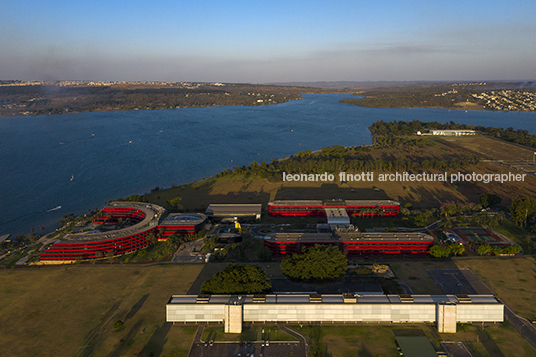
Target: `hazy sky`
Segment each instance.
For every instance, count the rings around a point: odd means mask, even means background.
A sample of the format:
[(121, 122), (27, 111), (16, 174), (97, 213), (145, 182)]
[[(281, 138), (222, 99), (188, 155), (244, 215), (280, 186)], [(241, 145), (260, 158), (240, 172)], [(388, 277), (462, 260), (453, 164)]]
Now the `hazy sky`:
[(305, 81), (428, 80), (523, 80), (536, 79), (536, 0), (443, 1), (427, 0), (384, 1), (292, 0), (245, 1), (171, 0), (1, 0), (0, 5), (0, 79), (46, 80), (52, 79), (199, 81), (242, 82)]

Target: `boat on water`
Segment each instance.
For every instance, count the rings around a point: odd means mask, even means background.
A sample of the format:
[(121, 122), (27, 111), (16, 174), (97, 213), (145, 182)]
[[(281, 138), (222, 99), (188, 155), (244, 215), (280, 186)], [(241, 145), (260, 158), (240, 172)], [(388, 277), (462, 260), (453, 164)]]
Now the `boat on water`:
[(71, 181), (75, 180), (74, 179), (74, 175), (73, 174), (70, 180)]
[(57, 207), (47, 210), (47, 212), (49, 212), (61, 209), (63, 207), (61, 206), (57, 206)]

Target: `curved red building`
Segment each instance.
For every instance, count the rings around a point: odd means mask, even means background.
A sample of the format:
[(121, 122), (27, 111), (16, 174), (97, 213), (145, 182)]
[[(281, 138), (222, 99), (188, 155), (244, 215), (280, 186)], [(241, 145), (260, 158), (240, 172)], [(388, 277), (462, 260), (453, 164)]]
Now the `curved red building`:
[(153, 234), (160, 240), (165, 240), (172, 234), (193, 234), (203, 226), (206, 217), (202, 214), (168, 214), (164, 208), (153, 204), (137, 202), (112, 202), (98, 213), (95, 223), (115, 223), (128, 220), (136, 224), (128, 227), (106, 232), (97, 231), (84, 233), (69, 234), (49, 246), (40, 256), (42, 262), (85, 260), (105, 257), (110, 254), (119, 255), (135, 251), (144, 248), (150, 244), (148, 237)]

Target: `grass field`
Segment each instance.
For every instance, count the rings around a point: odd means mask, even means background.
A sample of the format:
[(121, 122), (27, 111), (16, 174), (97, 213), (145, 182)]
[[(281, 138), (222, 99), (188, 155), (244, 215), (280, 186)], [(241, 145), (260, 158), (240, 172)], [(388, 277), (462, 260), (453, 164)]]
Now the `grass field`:
[[(379, 181), (378, 175), (383, 172), (378, 171), (374, 173), (375, 180), (370, 182), (365, 181), (342, 183), (335, 181), (331, 183), (311, 182), (282, 182), (278, 177), (268, 180), (257, 176), (227, 175), (216, 179), (212, 178), (147, 194), (146, 198), (151, 202), (169, 208), (167, 200), (177, 197), (182, 197), (181, 203), (186, 211), (204, 211), (210, 203), (261, 203), (265, 205), (271, 200), (280, 199), (331, 199), (335, 198), (354, 199), (395, 199), (403, 204), (410, 203), (416, 208), (437, 207), (447, 201), (478, 202), (480, 193), (494, 193), (503, 198), (503, 205), (508, 206), (512, 199), (536, 194), (536, 178), (527, 175), (525, 182), (505, 183), (491, 182), (487, 184), (480, 182), (469, 182), (455, 183), (434, 181), (430, 182), (401, 182)], [(509, 143), (481, 136), (463, 138), (430, 138), (437, 144), (424, 148), (403, 146), (395, 150), (374, 148), (366, 154), (375, 159), (421, 161), (425, 159), (450, 160), (465, 157), (473, 157), (475, 153), (467, 152), (464, 147), (485, 156), (490, 152), (499, 154), (504, 153), (505, 157), (516, 157), (521, 149), (524, 154), (528, 150)], [(519, 172), (492, 162), (483, 162), (461, 170), (469, 172), (501, 174), (511, 172)], [(441, 140), (447, 140), (463, 146), (463, 148), (453, 147)], [(427, 174), (440, 173), (438, 170), (428, 169)]]
[[(12, 269), (0, 270), (0, 349), (2, 356), (146, 356), (162, 353), (168, 356), (187, 356), (196, 327), (170, 327), (165, 321), (165, 305), (172, 294), (185, 294), (202, 269), (203, 265), (157, 265), (153, 266), (75, 266), (33, 269)], [(124, 321), (124, 328), (118, 332), (111, 326), (118, 320)]]
[(441, 139), (455, 144), (495, 160), (520, 161), (529, 159), (532, 160), (534, 155), (534, 150), (527, 147), (520, 146), (484, 135), (473, 135), (475, 136), (457, 137), (442, 137)]
[(485, 283), (489, 286), (518, 314), (530, 320), (536, 320), (536, 307), (533, 303), (533, 298), (536, 294), (536, 262), (534, 256), (525, 256), (517, 258), (500, 258), (484, 259), (480, 258), (462, 259), (456, 259), (441, 261), (425, 261), (391, 262), (390, 265), (397, 277), (398, 281), (404, 282), (410, 286), (416, 294), (442, 294), (441, 290), (435, 284), (425, 269), (471, 269), (483, 279)]
[(461, 268), (467, 268), (472, 270), (480, 276), (485, 282), (489, 286), (518, 314), (532, 321), (536, 319), (536, 307), (534, 304), (534, 298), (536, 295), (536, 259), (532, 256), (524, 256), (526, 257), (514, 258), (480, 259), (456, 260), (456, 265)]

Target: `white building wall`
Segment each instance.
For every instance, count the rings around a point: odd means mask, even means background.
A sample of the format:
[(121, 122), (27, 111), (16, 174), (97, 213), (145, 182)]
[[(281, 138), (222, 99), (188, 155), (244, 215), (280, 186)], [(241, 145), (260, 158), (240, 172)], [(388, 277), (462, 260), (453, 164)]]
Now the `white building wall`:
[(167, 304), (166, 307), (166, 320), (169, 322), (223, 322), (225, 313), (224, 304)]
[(504, 306), (501, 304), (457, 304), (457, 322), (500, 322), (504, 321)]
[[(279, 321), (290, 321), (349, 322), (353, 321), (408, 322), (436, 322), (436, 304), (336, 304), (263, 304), (243, 304), (243, 321), (250, 322)], [(166, 318), (168, 322), (223, 322), (225, 317), (225, 304), (167, 304), (166, 309)], [(471, 322), (491, 322), (504, 321), (504, 310), (502, 304), (457, 304), (456, 321)]]
[(394, 305), (390, 304), (276, 304), (246, 304), (244, 307), (244, 321), (262, 322), (265, 321), (314, 321), (329, 322), (336, 321), (344, 322), (357, 321), (382, 321), (386, 322), (395, 321), (415, 321), (430, 322), (435, 321), (436, 312), (434, 304), (412, 304), (404, 305), (398, 304)]

